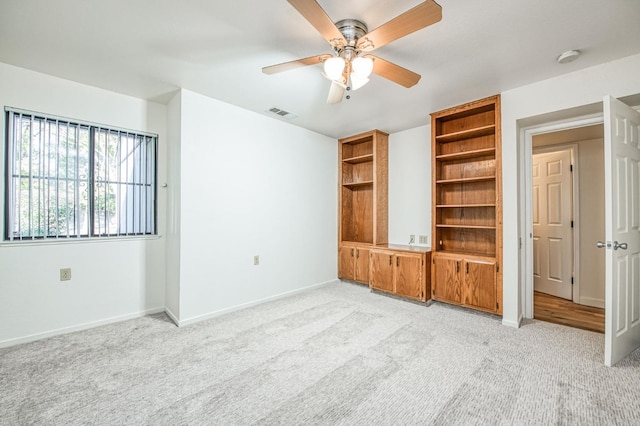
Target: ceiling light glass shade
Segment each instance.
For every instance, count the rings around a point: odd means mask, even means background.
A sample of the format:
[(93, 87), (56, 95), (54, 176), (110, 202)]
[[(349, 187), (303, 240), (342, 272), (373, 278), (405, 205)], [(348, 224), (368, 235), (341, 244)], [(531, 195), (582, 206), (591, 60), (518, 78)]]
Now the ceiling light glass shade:
[(324, 63), (324, 70), (326, 75), (332, 80), (336, 80), (341, 79), (344, 70), (345, 62), (343, 58), (339, 57), (334, 57), (327, 59)]
[(357, 75), (360, 77), (365, 78), (369, 77), (372, 72), (373, 68), (373, 61), (371, 58), (361, 57), (356, 57), (352, 62), (352, 66), (353, 74)]
[(351, 77), (351, 89), (355, 91), (356, 90), (360, 88), (369, 82), (369, 78), (365, 76), (366, 77), (364, 77), (353, 72), (350, 77)]

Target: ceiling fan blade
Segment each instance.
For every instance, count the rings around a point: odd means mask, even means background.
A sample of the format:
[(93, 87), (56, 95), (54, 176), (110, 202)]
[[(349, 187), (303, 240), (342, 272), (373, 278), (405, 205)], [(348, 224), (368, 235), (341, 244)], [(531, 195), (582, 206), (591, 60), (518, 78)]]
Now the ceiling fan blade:
[(392, 81), (407, 88), (411, 87), (418, 83), (421, 77), (420, 75), (393, 63), (372, 55), (367, 55), (364, 57), (370, 57), (373, 61), (373, 73)]
[(340, 84), (332, 80), (327, 100), (327, 104), (336, 104), (341, 102), (344, 94), (345, 88), (344, 86)]
[(331, 19), (315, 0), (287, 0), (317, 31), (333, 46), (347, 44), (342, 34)]
[(269, 66), (263, 67), (262, 70), (263, 73), (270, 75), (294, 69), (305, 66), (318, 64), (323, 62), (334, 55), (328, 54), (322, 54), (314, 56), (300, 59), (292, 61)]
[[(371, 51), (387, 44), (391, 42), (435, 23), (442, 19), (442, 7), (433, 0), (428, 0), (391, 20), (363, 36), (358, 42), (358, 47), (364, 47), (365, 50)], [(365, 47), (370, 44), (372, 47)]]

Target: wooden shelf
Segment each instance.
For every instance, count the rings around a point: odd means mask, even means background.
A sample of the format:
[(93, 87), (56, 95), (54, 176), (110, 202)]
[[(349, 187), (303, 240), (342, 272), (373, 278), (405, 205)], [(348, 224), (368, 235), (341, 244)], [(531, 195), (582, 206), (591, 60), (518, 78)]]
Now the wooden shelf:
[(342, 160), (344, 163), (355, 164), (371, 161), (373, 161), (373, 154), (365, 154), (367, 155), (355, 156), (357, 157), (346, 158)]
[(474, 158), (488, 155), (493, 154), (495, 155), (495, 148), (486, 148), (484, 149), (480, 149), (460, 152), (456, 153), (437, 155), (436, 158), (438, 160), (456, 160)]
[(474, 128), (452, 133), (444, 134), (436, 136), (436, 141), (440, 143), (452, 142), (464, 139), (468, 139), (476, 137), (487, 136), (495, 134), (495, 125), (490, 125)]
[(489, 226), (467, 225), (458, 225), (440, 224), (436, 224), (437, 229), (438, 228), (446, 228), (467, 229), (483, 229), (494, 230), (497, 228), (494, 226)]
[(475, 208), (492, 207), (496, 207), (496, 206), (495, 202), (494, 204), (456, 204), (440, 205), (436, 205), (436, 208)]
[(367, 181), (357, 182), (347, 183), (343, 183), (343, 186), (352, 188), (355, 187), (359, 187), (373, 185), (373, 181), (371, 180)]
[(464, 183), (477, 182), (495, 180), (496, 177), (494, 175), (490, 176), (485, 176), (465, 178), (454, 179), (438, 180), (437, 179), (436, 184), (449, 184)]

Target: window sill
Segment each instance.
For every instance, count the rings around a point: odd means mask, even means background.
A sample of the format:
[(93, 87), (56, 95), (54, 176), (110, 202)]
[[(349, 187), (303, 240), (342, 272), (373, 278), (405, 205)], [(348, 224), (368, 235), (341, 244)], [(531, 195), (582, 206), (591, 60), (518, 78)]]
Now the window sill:
[(0, 248), (4, 247), (35, 246), (59, 245), (72, 244), (86, 244), (101, 243), (122, 242), (133, 241), (156, 240), (161, 239), (163, 235), (146, 235), (144, 236), (133, 236), (111, 237), (96, 237), (74, 238), (55, 238), (36, 240), (28, 240), (0, 241)]

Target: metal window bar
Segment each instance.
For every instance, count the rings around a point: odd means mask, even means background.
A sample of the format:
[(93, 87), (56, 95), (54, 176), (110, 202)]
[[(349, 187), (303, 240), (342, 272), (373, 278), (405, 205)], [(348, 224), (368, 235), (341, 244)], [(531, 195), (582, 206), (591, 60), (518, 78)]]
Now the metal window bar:
[(55, 217), (55, 237), (56, 239), (60, 237), (60, 219), (59, 215), (60, 211), (60, 202), (59, 198), (60, 182), (60, 172), (59, 168), (60, 158), (60, 127), (59, 122), (57, 119), (55, 122), (56, 137), (55, 150), (56, 159), (55, 166), (55, 209), (54, 213)]
[[(129, 185), (125, 183), (125, 201), (124, 199), (125, 207), (124, 211), (125, 213), (125, 233), (128, 234), (129, 232)], [(129, 160), (130, 155), (129, 146), (129, 137), (124, 137), (125, 145), (125, 154), (126, 152), (125, 161), (125, 171), (127, 180), (124, 182), (127, 182), (130, 175)]]
[(29, 142), (28, 165), (28, 179), (29, 183), (28, 190), (28, 205), (28, 230), (31, 237), (32, 237), (32, 214), (33, 208), (32, 185), (32, 162), (31, 155), (32, 151), (33, 125), (33, 119), (34, 118), (30, 117), (29, 132)]
[(116, 193), (116, 200), (117, 206), (116, 208), (118, 229), (121, 230), (122, 216), (121, 208), (122, 186), (121, 182), (122, 166), (122, 138), (118, 137), (116, 149), (116, 152), (114, 156), (116, 159), (116, 176), (117, 180)]
[(8, 196), (9, 202), (5, 202), (5, 211), (7, 235), (6, 236), (8, 240), (14, 240), (14, 224), (15, 210), (11, 211), (12, 206), (16, 206), (15, 193), (15, 188), (12, 173), (13, 167), (9, 165), (14, 163), (14, 154), (15, 148), (13, 142), (15, 133), (13, 115), (13, 114), (8, 111), (6, 115), (7, 125), (7, 163), (5, 181), (5, 190)]
[(142, 145), (142, 139), (139, 137), (135, 137), (136, 142), (137, 160), (138, 165), (137, 170), (137, 180), (136, 184), (137, 184), (135, 192), (137, 196), (137, 202), (136, 206), (138, 213), (137, 228), (138, 232), (142, 232), (143, 229), (142, 224), (142, 185)]
[(96, 237), (96, 219), (94, 210), (95, 190), (95, 170), (96, 166), (95, 157), (95, 153), (96, 139), (97, 137), (95, 129), (89, 129), (89, 154), (88, 159), (89, 163), (88, 178), (88, 196), (87, 194), (88, 209), (87, 213), (88, 217), (88, 232), (92, 237)]

